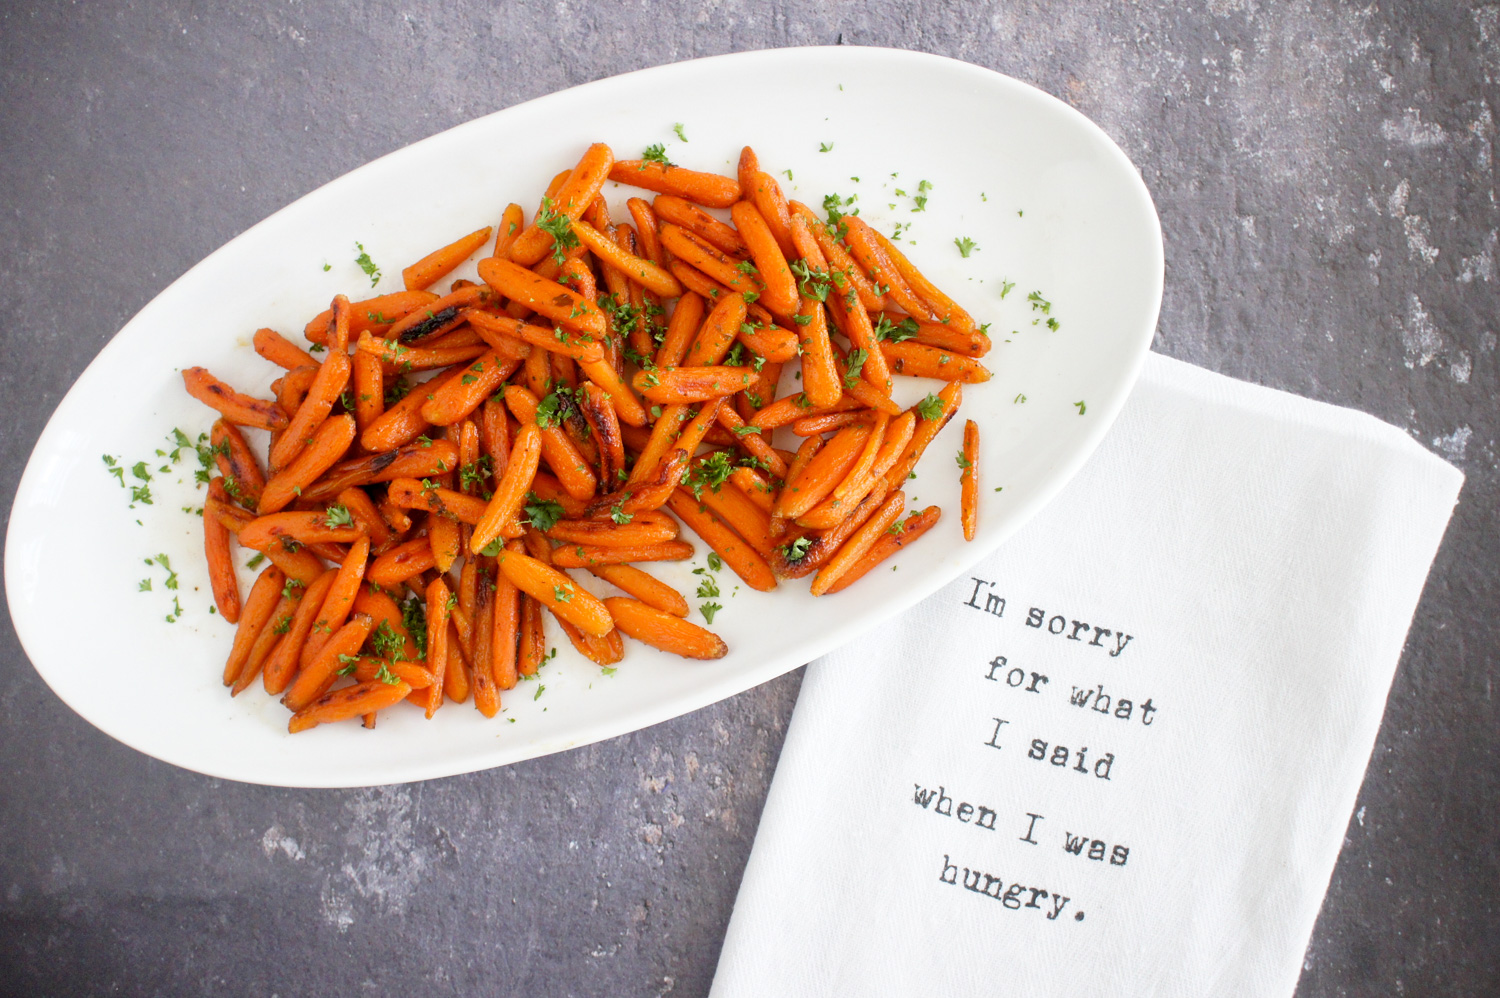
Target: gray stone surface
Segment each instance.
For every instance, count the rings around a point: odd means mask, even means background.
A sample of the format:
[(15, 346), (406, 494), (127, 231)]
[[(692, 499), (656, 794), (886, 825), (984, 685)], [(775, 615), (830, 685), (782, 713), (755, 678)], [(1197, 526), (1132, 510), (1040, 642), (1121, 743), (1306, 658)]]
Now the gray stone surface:
[[(1370, 412), (1407, 430), (1463, 468), (1470, 478), (1412, 629), (1370, 770), (1305, 963), (1299, 996), (1500, 993), (1497, 837), (1500, 742), (1496, 700), (1497, 433), (1495, 111), (1500, 95), (1500, 7), (1435, 2), (1367, 5), (1210, 0), (1201, 10), (1159, 0), (1130, 3), (667, 3), (446, 4), (122, 2), (89, 6), (13, 0), (0, 6), (0, 308), (0, 498), (6, 505), (49, 412), (93, 355), (130, 316), (203, 255), (291, 200), (369, 159), (480, 114), (580, 82), (691, 57), (759, 47), (843, 42), (917, 48), (1003, 70), (1063, 98), (1097, 121), (1139, 165), (1163, 217), (1169, 274), (1157, 350), (1239, 377)], [(349, 792), (283, 791), (218, 782), (157, 763), (106, 739), (61, 704), (32, 671), (5, 618), (0, 650), (0, 988), (9, 994), (704, 994), (799, 681), (794, 674), (699, 713), (614, 741), (506, 769), (412, 786)]]

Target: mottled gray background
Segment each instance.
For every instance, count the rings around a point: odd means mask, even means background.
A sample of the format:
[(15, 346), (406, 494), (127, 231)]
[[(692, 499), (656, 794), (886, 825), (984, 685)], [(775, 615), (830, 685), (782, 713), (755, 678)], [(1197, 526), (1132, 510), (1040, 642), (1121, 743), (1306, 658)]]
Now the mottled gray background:
[[(1167, 288), (1156, 349), (1227, 374), (1370, 412), (1407, 430), (1466, 470), (1468, 483), (1413, 627), (1366, 783), (1306, 960), (1298, 995), (1500, 994), (1496, 672), (1497, 457), (1495, 110), (1500, 94), (1500, 7), (1447, 2), (1348, 5), (1211, 0), (1201, 10), (1170, 2), (942, 3), (449, 3), (442, 12), (398, 2), (78, 3), (0, 2), (0, 327), (0, 498), (7, 511), (26, 459), (52, 408), (97, 350), (132, 314), (206, 253), (291, 200), (370, 159), (472, 117), (581, 82), (676, 60), (749, 48), (842, 42), (917, 48), (1005, 71), (1063, 98), (1099, 123), (1139, 165), (1160, 210), (1166, 236)], [(10, 994), (704, 994), (800, 678), (794, 674), (709, 709), (616, 741), (492, 772), (404, 787), (348, 792), (285, 791), (222, 783), (157, 763), (103, 737), (60, 703), (31, 669), (5, 618), (0, 657), (0, 989)]]

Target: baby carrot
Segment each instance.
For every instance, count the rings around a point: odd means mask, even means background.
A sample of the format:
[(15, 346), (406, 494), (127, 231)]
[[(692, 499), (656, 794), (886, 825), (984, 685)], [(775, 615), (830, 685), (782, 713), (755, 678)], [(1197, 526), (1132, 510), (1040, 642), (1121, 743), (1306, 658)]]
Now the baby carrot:
[(399, 702), (411, 692), (413, 687), (402, 680), (392, 684), (377, 680), (363, 682), (326, 693), (293, 714), (288, 723), (288, 731), (293, 734), (308, 730), (320, 724), (336, 722), (374, 713)]
[(905, 492), (897, 491), (889, 496), (879, 508), (819, 571), (810, 587), (813, 596), (823, 595), (839, 577), (847, 572), (894, 523), (904, 509)]
[(253, 347), (259, 355), (277, 365), (289, 370), (304, 365), (316, 365), (317, 361), (306, 351), (297, 346), (275, 331), (268, 328), (262, 328), (257, 330), (252, 339)]
[(373, 623), (370, 617), (361, 614), (344, 624), (324, 642), (310, 659), (306, 659), (307, 647), (302, 651), (306, 661), (281, 701), (295, 713), (323, 695), (336, 678), (338, 672), (344, 665), (340, 658), (355, 656), (371, 632)]
[(638, 371), (632, 380), (633, 387), (650, 402), (660, 404), (701, 402), (731, 395), (748, 387), (755, 382), (755, 372), (750, 366), (711, 366), (662, 368)]
[(620, 564), (589, 566), (588, 571), (595, 576), (608, 582), (639, 600), (664, 612), (679, 617), (687, 617), (690, 606), (678, 591), (635, 566)]
[[(576, 166), (550, 200), (550, 211), (557, 216), (564, 216), (570, 221), (576, 221), (597, 197), (606, 179), (611, 177), (615, 161), (612, 150), (604, 143), (595, 143), (588, 148)], [(508, 252), (509, 259), (523, 266), (531, 266), (541, 260), (556, 243), (551, 233), (539, 227), (539, 219), (518, 236)]]
[(722, 252), (742, 259), (748, 255), (748, 249), (739, 232), (733, 227), (721, 221), (685, 199), (671, 195), (658, 195), (653, 202), (655, 212), (662, 222), (676, 225), (690, 232)]
[(451, 664), (449, 655), (450, 621), (454, 603), (449, 590), (442, 577), (438, 576), (429, 583), (425, 592), (425, 601), (427, 632), (427, 667), (433, 676), (433, 684), (426, 706), (426, 718), (431, 719), (442, 704), (445, 686), (445, 678)]
[(533, 420), (522, 425), (510, 450), (509, 459), (490, 499), (475, 527), (470, 540), (470, 552), (477, 553), (489, 546), (515, 518), (521, 509), (527, 491), (531, 488), (539, 463), (542, 446), (541, 431)]
[(625, 546), (608, 547), (599, 545), (568, 544), (553, 551), (553, 563), (560, 568), (589, 568), (597, 565), (624, 564), (657, 561), (680, 561), (690, 559), (694, 553), (693, 544), (678, 540), (668, 540)]
[(657, 648), (686, 658), (710, 660), (724, 657), (728, 651), (727, 645), (715, 634), (682, 618), (666, 613), (638, 600), (621, 597), (609, 597), (604, 602), (619, 629), (629, 636)]
[(287, 427), (289, 420), (285, 412), (274, 402), (244, 395), (218, 379), (201, 367), (191, 367), (182, 371), (185, 387), (190, 395), (219, 412), (231, 423), (269, 430), (280, 430)]
[(982, 364), (972, 358), (911, 340), (898, 343), (880, 343), (881, 349), (893, 373), (970, 384), (980, 383), (990, 380), (991, 374)]
[(776, 587), (776, 580), (765, 560), (751, 548), (713, 514), (703, 507), (690, 491), (678, 487), (667, 502), (673, 512), (723, 559), (725, 563), (750, 587), (759, 591), (770, 591)]
[(683, 362), (683, 366), (693, 367), (719, 365), (733, 344), (746, 318), (746, 304), (743, 294), (735, 293), (724, 297), (716, 303), (704, 321)]
[(961, 470), (961, 524), (966, 541), (973, 541), (977, 522), (979, 455), (979, 427), (973, 419), (966, 421), (963, 438), (963, 446), (958, 459)]
[(213, 424), (210, 441), (217, 467), (224, 477), (223, 485), (229, 496), (249, 508), (257, 508), (265, 485), (265, 477), (258, 460), (237, 427), (221, 418)]
[(703, 206), (717, 208), (728, 208), (741, 198), (740, 186), (735, 180), (714, 174), (702, 173), (655, 161), (639, 160), (615, 161), (609, 173), (609, 179), (621, 184), (638, 187), (661, 194), (676, 195)]
[(434, 251), (402, 270), (403, 281), (408, 291), (425, 290), (462, 264), (467, 258), (488, 242), (492, 228), (487, 226)]
[(827, 595), (836, 593), (851, 585), (877, 565), (926, 532), (939, 521), (941, 513), (939, 506), (933, 505), (918, 513), (913, 513), (901, 522), (900, 528), (896, 533), (886, 532), (826, 590)]
[(351, 362), (347, 353), (330, 349), (329, 354), (320, 367), (306, 396), (287, 425), (285, 431), (272, 447), (269, 464), (273, 474), (291, 463), (311, 441), (315, 430), (327, 417), (333, 405), (348, 384), (351, 370)]
[(762, 304), (774, 314), (788, 318), (797, 313), (799, 304), (798, 289), (784, 253), (766, 220), (752, 202), (740, 201), (731, 208), (731, 216), (748, 249), (764, 288), (761, 297)]
[(323, 601), (299, 658), (300, 665), (305, 669), (330, 637), (342, 627), (349, 616), (366, 573), (369, 550), (368, 538), (362, 537), (352, 545)]
[(588, 633), (603, 636), (615, 625), (603, 603), (578, 585), (566, 574), (534, 558), (507, 548), (497, 556), (498, 567), (516, 587), (557, 615)]
[(356, 426), (353, 416), (345, 414), (327, 418), (318, 426), (305, 447), (295, 458), (268, 481), (262, 493), (258, 511), (263, 515), (281, 510), (288, 505), (341, 458), (355, 438)]
[(305, 587), (293, 587), (301, 596), (287, 631), (264, 664), (262, 675), (264, 689), (268, 694), (278, 695), (285, 691), (296, 671), (301, 658), (301, 652), (318, 617), (324, 601), (338, 574), (337, 570), (329, 569)]

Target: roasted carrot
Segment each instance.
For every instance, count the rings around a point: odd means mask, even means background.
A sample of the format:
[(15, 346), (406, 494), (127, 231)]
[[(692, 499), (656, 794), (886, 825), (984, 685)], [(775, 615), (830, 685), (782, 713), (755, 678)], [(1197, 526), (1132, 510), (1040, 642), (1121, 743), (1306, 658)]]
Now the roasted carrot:
[(269, 465), (272, 474), (288, 466), (310, 443), (317, 428), (326, 418), (348, 383), (351, 371), (351, 363), (347, 353), (331, 349), (328, 356), (323, 362), (306, 396), (286, 427), (284, 432), (271, 449)]
[(661, 221), (679, 226), (726, 254), (743, 259), (748, 255), (747, 245), (735, 228), (721, 221), (685, 199), (671, 195), (656, 196), (653, 202), (654, 210)]
[[(555, 216), (564, 216), (571, 221), (580, 218), (599, 193), (606, 179), (610, 178), (615, 161), (612, 150), (602, 142), (591, 145), (558, 190), (555, 197), (547, 199), (549, 212)], [(555, 244), (554, 235), (539, 227), (540, 218), (517, 237), (508, 254), (509, 259), (523, 266), (531, 266), (541, 260)]]
[(609, 179), (621, 184), (638, 187), (661, 194), (676, 195), (706, 207), (728, 208), (741, 198), (740, 184), (731, 179), (714, 174), (702, 173), (662, 162), (643, 160), (615, 161), (609, 173)]
[(754, 204), (772, 233), (783, 254), (789, 259), (795, 257), (795, 248), (791, 238), (789, 206), (777, 180), (769, 174), (757, 169), (751, 171), (748, 184), (742, 178), (741, 185), (749, 201)]
[(356, 423), (351, 415), (328, 416), (314, 432), (304, 449), (266, 483), (259, 505), (259, 512), (263, 514), (273, 513), (286, 507), (342, 457), (354, 440), (356, 433)]
[(579, 520), (559, 520), (544, 534), (553, 540), (567, 544), (597, 545), (609, 547), (633, 547), (649, 545), (676, 539), (678, 532), (677, 523), (667, 515), (657, 512), (644, 512), (631, 515), (623, 513), (613, 521)]
[(961, 524), (966, 542), (974, 540), (977, 523), (979, 457), (979, 426), (973, 419), (966, 421), (963, 438), (963, 443), (958, 462), (961, 468)]
[(496, 228), (496, 238), (491, 256), (508, 258), (510, 248), (523, 230), (525, 225), (524, 210), (519, 204), (510, 203), (502, 213), (499, 225)]
[[(308, 646), (304, 646), (303, 654), (306, 661), (283, 697), (283, 703), (295, 712), (322, 696), (337, 677), (337, 672), (346, 665), (340, 658), (356, 656), (372, 630), (373, 622), (368, 616), (360, 614), (342, 625), (322, 643), (311, 657), (307, 658)], [(315, 627), (308, 640), (319, 634)]]
[(265, 568), (257, 578), (243, 608), (235, 638), (224, 669), (223, 679), (226, 686), (234, 682), (247, 661), (254, 643), (260, 632), (266, 625), (281, 596), (281, 591), (285, 583), (285, 574), (273, 564)]
[(184, 383), (189, 394), (219, 412), (231, 423), (269, 430), (281, 430), (288, 426), (289, 418), (275, 402), (251, 397), (238, 392), (200, 366), (183, 370)]
[(680, 259), (671, 259), (668, 265), (670, 272), (690, 291), (710, 301), (714, 301), (725, 295), (730, 294), (732, 290)]
[(499, 293), (572, 330), (601, 337), (606, 331), (604, 315), (596, 305), (570, 289), (538, 275), (511, 261), (485, 257), (479, 264), (480, 277)]
[[(351, 303), (349, 310), (349, 336), (356, 338), (366, 330), (381, 335), (396, 322), (436, 301), (438, 296), (426, 291), (401, 291)], [(305, 338), (316, 344), (325, 345), (335, 317), (331, 307), (309, 321), (304, 331)]]
[(755, 274), (755, 266), (748, 261), (734, 259), (685, 229), (668, 223), (662, 227), (660, 234), (662, 245), (676, 257), (731, 291), (761, 293), (762, 284)]
[(639, 600), (664, 612), (680, 617), (687, 617), (690, 606), (677, 590), (631, 564), (589, 566), (588, 571), (595, 576), (608, 582)]
[(973, 384), (985, 382), (991, 378), (990, 371), (975, 359), (911, 340), (898, 343), (881, 343), (881, 350), (894, 374)]
[(505, 391), (505, 402), (521, 425), (538, 425), (541, 433), (542, 454), (551, 469), (568, 493), (577, 499), (586, 500), (594, 495), (599, 481), (567, 434), (556, 425), (542, 426), (538, 415), (539, 401), (535, 395), (523, 388), (511, 384)]
[(461, 265), (471, 255), (488, 242), (492, 228), (487, 226), (459, 239), (428, 254), (402, 270), (403, 281), (408, 291), (425, 290)]
[(826, 594), (834, 594), (851, 585), (876, 566), (908, 544), (920, 537), (939, 521), (941, 513), (939, 506), (933, 505), (918, 513), (913, 513), (903, 520), (895, 534), (888, 530), (826, 590)]
[(927, 306), (938, 323), (960, 332), (966, 332), (977, 328), (973, 318), (933, 284), (914, 266), (892, 241), (871, 227), (869, 232), (906, 284), (923, 304)]
[(719, 365), (729, 351), (746, 319), (746, 303), (743, 294), (733, 293), (718, 301), (705, 319), (683, 362), (683, 366), (692, 367)]
[[(220, 520), (207, 514), (205, 508), (204, 525), (205, 554), (215, 605), (220, 615), (231, 624), (238, 622), (241, 610), (239, 587), (232, 556), (231, 532)], [(220, 502), (228, 504), (228, 495), (224, 488), (221, 477), (210, 481), (209, 495)]]
[(611, 238), (605, 236), (586, 223), (573, 222), (570, 228), (575, 237), (592, 251), (600, 260), (617, 269), (646, 288), (660, 295), (675, 297), (683, 293), (683, 287), (671, 273), (651, 262), (626, 252)]
[(270, 328), (262, 328), (257, 330), (252, 339), (253, 347), (258, 354), (272, 363), (289, 370), (304, 365), (316, 365), (317, 361), (306, 351), (297, 346), (280, 334)]
[(394, 590), (399, 588), (404, 581), (417, 577), (434, 566), (435, 562), (429, 540), (423, 536), (398, 545), (378, 557), (370, 566), (367, 573), (369, 581), (384, 588)]
[(788, 318), (798, 313), (799, 303), (798, 288), (784, 252), (760, 210), (752, 202), (740, 201), (731, 208), (731, 216), (748, 249), (764, 288), (761, 297), (762, 304), (774, 314)]
[(261, 672), (264, 665), (273, 652), (283, 641), (302, 596), (302, 587), (289, 585), (283, 588), (280, 598), (252, 646), (250, 654), (231, 687), (231, 696), (236, 696), (245, 690)]
[(503, 572), (496, 571), (493, 575), (494, 592), (493, 597), (494, 604), (491, 645), (491, 673), (495, 686), (501, 691), (513, 688), (517, 683), (518, 653), (518, 641), (520, 630), (520, 592)]
[(332, 634), (338, 631), (349, 617), (368, 566), (369, 545), (368, 538), (362, 537), (352, 545), (323, 601), (299, 658), (301, 668), (306, 668)]
[(686, 658), (710, 660), (724, 657), (728, 651), (727, 645), (715, 634), (682, 618), (663, 612), (639, 600), (621, 597), (609, 597), (604, 602), (619, 629), (627, 635), (654, 647)]
[(771, 474), (777, 477), (784, 477), (787, 473), (787, 463), (766, 440), (759, 427), (748, 426), (735, 411), (726, 405), (720, 407), (716, 415), (717, 421), (727, 430), (735, 435), (736, 443), (747, 451), (750, 455), (764, 463)]
[(425, 595), (426, 623), (427, 627), (426, 654), (427, 667), (433, 676), (433, 685), (426, 706), (426, 716), (429, 720), (442, 703), (445, 677), (450, 666), (449, 651), (450, 621), (453, 608), (450, 591), (440, 575), (434, 579), (426, 586)]
[(555, 568), (525, 554), (505, 549), (497, 557), (497, 565), (516, 587), (563, 619), (568, 621), (588, 633), (603, 636), (614, 626), (603, 604), (590, 593), (580, 587), (568, 576)]
[(795, 519), (821, 502), (847, 474), (858, 459), (872, 431), (868, 424), (861, 423), (847, 426), (839, 430), (806, 466), (796, 478), (789, 478), (776, 504), (777, 513), (789, 519)]
[(413, 689), (408, 683), (398, 680), (394, 685), (381, 681), (363, 682), (326, 693), (313, 702), (296, 711), (288, 722), (288, 731), (293, 734), (308, 730), (320, 724), (340, 721), (371, 714), (402, 701)]
[(556, 549), (553, 554), (553, 563), (560, 568), (590, 568), (598, 565), (625, 564), (659, 561), (680, 561), (690, 559), (694, 554), (693, 544), (678, 540), (669, 540), (629, 546), (612, 547), (571, 543)]
[(333, 466), (313, 485), (303, 490), (302, 498), (311, 501), (324, 501), (339, 494), (348, 488), (368, 485), (400, 478), (422, 478), (452, 470), (458, 465), (456, 448), (448, 441), (417, 438), (415, 442), (362, 457), (349, 459)]
[(817, 596), (824, 594), (833, 583), (863, 557), (870, 548), (894, 523), (904, 509), (905, 492), (897, 491), (889, 496), (880, 507), (819, 571), (810, 588), (812, 595)]
[[(430, 485), (415, 479), (403, 478), (392, 481), (388, 487), (388, 496), (391, 501), (404, 508), (421, 509), (433, 514), (437, 517), (471, 525), (479, 523), (485, 513), (486, 503), (482, 499), (434, 484)], [(435, 521), (429, 519), (429, 530)]]
[(515, 519), (534, 480), (539, 463), (542, 447), (541, 431), (533, 421), (523, 424), (510, 451), (509, 459), (491, 497), (475, 527), (470, 539), (470, 551), (476, 553), (482, 551), (498, 538)]
[(701, 402), (731, 395), (751, 385), (756, 378), (752, 367), (712, 365), (714, 366), (661, 368), (640, 371), (633, 377), (633, 387), (650, 402), (660, 404)]
[(713, 514), (703, 507), (690, 491), (678, 488), (667, 502), (673, 512), (723, 559), (725, 563), (750, 587), (759, 591), (770, 591), (776, 587), (776, 581), (767, 562)]
[(324, 601), (338, 574), (337, 570), (329, 569), (305, 587), (294, 587), (301, 595), (289, 626), (281, 641), (264, 664), (262, 676), (265, 691), (272, 695), (278, 695), (285, 691), (297, 670), (303, 648), (319, 615)]
[[(493, 584), (487, 571), (479, 574), (476, 586), (473, 621), (472, 656), (470, 682), (476, 708), (486, 717), (493, 718), (500, 710), (500, 697), (493, 671), (493, 651), (495, 604)], [(472, 559), (466, 559), (466, 570)]]
[(885, 252), (872, 229), (856, 215), (844, 215), (840, 222), (847, 230), (846, 239), (851, 255), (871, 279), (887, 289), (886, 294), (891, 301), (919, 321), (936, 321), (937, 319), (925, 302), (917, 297)]

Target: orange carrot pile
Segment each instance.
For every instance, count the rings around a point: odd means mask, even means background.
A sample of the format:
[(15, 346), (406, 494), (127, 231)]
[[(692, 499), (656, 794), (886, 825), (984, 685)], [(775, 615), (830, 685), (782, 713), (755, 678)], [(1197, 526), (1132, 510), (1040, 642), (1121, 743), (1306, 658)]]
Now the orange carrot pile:
[[(651, 160), (619, 161), (600, 143), (552, 182), (531, 224), (513, 203), (500, 220), (431, 253), (402, 270), (405, 290), (355, 302), (341, 295), (306, 325), (307, 350), (269, 328), (254, 334), (255, 351), (285, 370), (265, 398), (244, 394), (199, 367), (182, 372), (188, 392), (221, 414), (211, 434), (218, 471), (205, 506), (205, 548), (217, 610), (238, 629), (223, 677), (236, 695), (257, 679), (292, 711), (290, 732), (357, 717), (372, 728), (378, 711), (408, 700), (430, 717), (450, 699), (495, 717), (505, 693), (545, 661), (547, 617), (589, 659), (606, 668), (623, 658), (626, 637), (692, 659), (720, 659), (728, 649), (716, 634), (687, 620), (688, 601), (642, 566), (692, 557), (684, 525), (756, 591), (810, 575), (813, 595), (839, 592), (935, 524), (938, 507), (906, 514), (903, 486), (923, 452), (960, 406), (962, 385), (987, 380), (988, 335), (883, 236), (853, 214), (823, 218), (785, 195), (747, 146), (734, 179)], [(977, 506), (978, 427), (969, 420), (960, 457), (963, 533), (972, 540)], [(908, 409), (891, 399), (898, 376), (935, 378), (947, 384)], [(615, 221), (600, 190), (610, 180), (657, 193), (628, 199), (629, 221)], [(232, 558), (236, 543), (268, 562), (242, 600)], [(444, 292), (433, 287), (478, 253), (479, 283), (456, 279)], [(599, 599), (579, 581), (592, 575), (629, 595)], [(779, 426), (802, 440), (795, 453), (771, 444)], [(246, 429), (267, 431), (264, 466)], [(791, 364), (799, 364), (795, 389), (776, 395)]]

